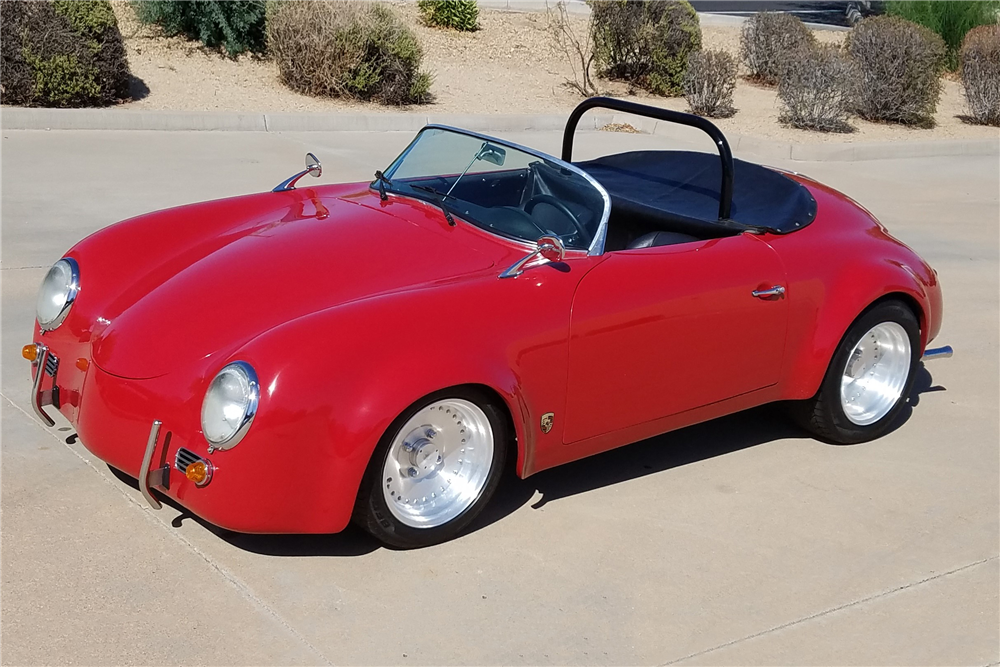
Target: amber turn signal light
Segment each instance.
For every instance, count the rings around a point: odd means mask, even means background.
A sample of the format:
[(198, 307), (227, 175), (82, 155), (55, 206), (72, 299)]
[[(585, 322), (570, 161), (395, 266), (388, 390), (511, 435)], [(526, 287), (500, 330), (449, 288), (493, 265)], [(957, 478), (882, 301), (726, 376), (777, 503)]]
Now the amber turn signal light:
[(32, 362), (36, 361), (38, 356), (38, 347), (34, 344), (30, 344), (28, 345), (24, 345), (22, 349), (22, 354), (23, 358)]
[(211, 480), (212, 472), (212, 467), (210, 462), (199, 460), (188, 465), (185, 472), (186, 477), (198, 486), (205, 486)]
[(89, 361), (85, 358), (80, 358), (76, 361), (76, 365), (79, 370), (86, 372), (89, 367)]

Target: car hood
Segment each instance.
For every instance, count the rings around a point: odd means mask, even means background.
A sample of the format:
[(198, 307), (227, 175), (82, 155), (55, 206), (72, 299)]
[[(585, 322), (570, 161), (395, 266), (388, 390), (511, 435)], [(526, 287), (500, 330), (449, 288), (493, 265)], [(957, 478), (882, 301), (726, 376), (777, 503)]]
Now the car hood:
[[(262, 214), (257, 210), (254, 222), (238, 224), (158, 254), (155, 237), (147, 246), (118, 250), (146, 254), (148, 272), (131, 283), (107, 311), (116, 315), (93, 339), (93, 361), (105, 371), (123, 378), (140, 379), (158, 377), (176, 367), (217, 355), (221, 362), (251, 339), (280, 324), (314, 312), (371, 296), (455, 278), (493, 266), (493, 259), (451, 231), (439, 213), (416, 202), (380, 206), (377, 198), (360, 194), (354, 197), (298, 197), (293, 204)], [(336, 332), (316, 332), (329, 345)], [(188, 218), (193, 207), (185, 207)]]

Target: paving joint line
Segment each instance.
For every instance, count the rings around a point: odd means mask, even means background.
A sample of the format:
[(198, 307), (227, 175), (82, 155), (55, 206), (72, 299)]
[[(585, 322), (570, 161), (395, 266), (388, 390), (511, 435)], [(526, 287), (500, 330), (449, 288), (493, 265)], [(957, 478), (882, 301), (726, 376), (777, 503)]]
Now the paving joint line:
[(1000, 558), (1000, 555), (993, 555), (948, 571), (930, 576), (917, 581), (887, 590), (791, 621), (703, 650), (692, 653), (660, 664), (660, 667), (672, 665), (753, 639), (843, 610), (852, 607), (872, 601), (966, 570)]
[(323, 661), (327, 665), (334, 664), (276, 611), (252, 591), (248, 584), (224, 567), (220, 565), (186, 538), (175, 531), (167, 530), (166, 526), (153, 515), (150, 509), (125, 492), (89, 460), (77, 451), (56, 434), (42, 427), (34, 417), (2, 392), (0, 396), (29, 419), (34, 426), (59, 442), (100, 476), (102, 480), (117, 491), (132, 505), (141, 511), (144, 517), (162, 529), (203, 560), (218, 573), (246, 599), (269, 615), (287, 631)]

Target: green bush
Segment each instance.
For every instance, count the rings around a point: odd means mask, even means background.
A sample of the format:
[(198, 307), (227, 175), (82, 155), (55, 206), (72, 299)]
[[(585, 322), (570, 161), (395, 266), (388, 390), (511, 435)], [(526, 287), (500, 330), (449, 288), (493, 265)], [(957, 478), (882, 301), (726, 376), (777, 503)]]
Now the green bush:
[(896, 16), (875, 16), (861, 20), (848, 34), (844, 46), (855, 62), (858, 74), (857, 89), (857, 114), (865, 119), (931, 127), (941, 89), (940, 76), (945, 58), (945, 45), (941, 37), (928, 29)]
[(727, 52), (719, 50), (706, 50), (693, 53), (688, 57), (688, 69), (684, 81), (685, 96), (692, 113), (699, 115), (720, 118), (725, 118), (734, 115), (736, 111), (733, 105), (733, 92), (736, 86), (737, 60)]
[(431, 76), (419, 70), (423, 52), (415, 36), (387, 5), (313, 0), (273, 3), (267, 22), (268, 50), (277, 64), (281, 81), (294, 90), (305, 94), (371, 100), (392, 105), (416, 104), (430, 101)]
[(479, 10), (476, 0), (418, 0), (418, 8), (424, 21), (427, 25), (455, 29), (461, 31), (474, 31), (478, 29), (478, 18)]
[(950, 70), (956, 70), (959, 64), (959, 52), (964, 38), (969, 31), (978, 26), (997, 23), (1000, 2), (993, 0), (891, 0), (884, 5), (887, 14), (901, 17), (925, 27), (938, 34), (944, 41), (948, 49), (947, 65)]
[(222, 47), (230, 57), (246, 52), (262, 53), (265, 46), (265, 0), (134, 0), (133, 5), (140, 21), (161, 26), (167, 35), (181, 35), (203, 42), (207, 47), (215, 48)]
[(102, 106), (129, 99), (129, 71), (124, 44), (111, 5), (105, 0), (34, 2), (6, 0), (0, 4), (0, 50), (3, 54), (0, 69), (0, 99), (4, 104), (65, 107)]
[(784, 66), (790, 55), (798, 52), (803, 48), (813, 47), (816, 42), (815, 37), (800, 19), (789, 14), (764, 11), (756, 13), (745, 22), (741, 30), (740, 45), (740, 57), (748, 70), (750, 80), (767, 85), (774, 85), (778, 83)]
[(640, 0), (589, 0), (591, 11), (591, 32), (594, 45), (595, 61), (603, 76), (613, 79), (628, 81), (656, 94), (670, 96), (682, 95), (688, 55), (701, 49), (701, 31), (697, 14), (686, 0), (659, 0), (653, 3)]
[(966, 35), (961, 51), (961, 74), (971, 120), (976, 123), (1000, 126), (1000, 24), (975, 28)]

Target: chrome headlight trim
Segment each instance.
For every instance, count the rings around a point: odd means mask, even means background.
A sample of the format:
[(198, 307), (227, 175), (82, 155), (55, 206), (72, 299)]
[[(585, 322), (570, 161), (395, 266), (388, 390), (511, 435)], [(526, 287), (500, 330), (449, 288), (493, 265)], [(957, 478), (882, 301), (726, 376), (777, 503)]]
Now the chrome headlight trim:
[[(237, 445), (247, 433), (252, 423), (258, 408), (260, 395), (258, 377), (253, 367), (245, 361), (234, 361), (223, 367), (213, 378), (203, 400), (201, 415), (201, 425), (203, 434), (210, 447), (210, 451), (214, 449), (227, 450)], [(205, 413), (207, 401), (219, 377), (228, 373), (237, 373), (244, 378), (248, 386), (246, 399), (240, 424), (230, 435), (217, 441), (210, 438), (205, 431)]]
[[(80, 291), (80, 273), (79, 266), (76, 260), (70, 257), (64, 257), (56, 262), (50, 269), (43, 281), (36, 299), (36, 319), (42, 331), (51, 331), (58, 327), (66, 318), (71, 307), (75, 301)], [(66, 288), (65, 302), (57, 315), (50, 320), (44, 321), (39, 317), (38, 300), (42, 295), (42, 291), (45, 287), (46, 281), (51, 273), (60, 265), (64, 265), (69, 268), (70, 280)]]

